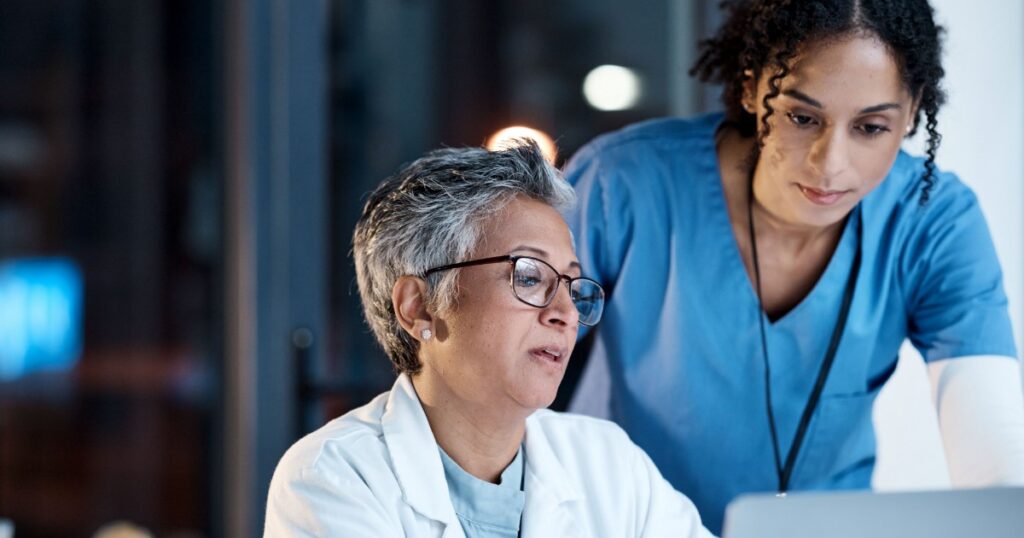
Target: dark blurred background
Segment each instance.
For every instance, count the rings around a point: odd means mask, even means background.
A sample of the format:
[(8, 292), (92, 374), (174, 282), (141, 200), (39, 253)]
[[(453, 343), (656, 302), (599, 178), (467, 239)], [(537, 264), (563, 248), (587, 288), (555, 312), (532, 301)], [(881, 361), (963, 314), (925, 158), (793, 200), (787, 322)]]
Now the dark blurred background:
[[(716, 0), (4, 0), (0, 4), (0, 537), (12, 524), (18, 537), (81, 537), (117, 521), (131, 522), (160, 537), (255, 536), (261, 533), (266, 490), (277, 459), (296, 438), (390, 387), (395, 376), (361, 319), (350, 255), (350, 236), (367, 191), (401, 165), (438, 146), (482, 145), (504, 127), (528, 126), (554, 139), (559, 166), (594, 136), (646, 118), (697, 113), (717, 108), (717, 93), (686, 76), (697, 45), (721, 20)], [(1020, 200), (1006, 194), (1012, 174), (982, 199), (1008, 199), (1006, 232), (994, 234), (1007, 271), (1011, 302), (1017, 301), (1022, 261), (1019, 244)], [(962, 79), (1001, 88), (1020, 113), (1021, 68), (992, 85), (972, 73)], [(1024, 114), (1003, 133), (984, 141), (1020, 142)], [(563, 407), (581, 363), (574, 360), (556, 407)]]
[[(296, 437), (390, 386), (394, 374), (361, 320), (350, 257), (350, 235), (367, 191), (402, 164), (437, 146), (480, 145), (501, 128), (524, 124), (555, 139), (559, 165), (593, 136), (640, 119), (702, 110), (714, 101), (713, 94), (698, 89), (685, 75), (697, 38), (717, 17), (713, 1), (341, 0), (328, 1), (4, 0), (0, 6), (0, 516), (22, 537), (89, 536), (110, 522), (130, 521), (160, 536), (253, 536), (260, 532), (267, 481), (278, 457)], [(604, 64), (614, 65), (592, 84), (606, 95), (589, 104), (581, 88), (589, 72)]]

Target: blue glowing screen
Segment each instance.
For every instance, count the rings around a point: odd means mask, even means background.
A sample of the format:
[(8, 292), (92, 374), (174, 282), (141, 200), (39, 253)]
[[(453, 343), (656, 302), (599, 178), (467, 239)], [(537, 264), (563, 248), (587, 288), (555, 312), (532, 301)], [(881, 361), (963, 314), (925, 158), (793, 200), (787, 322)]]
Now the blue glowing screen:
[(71, 260), (60, 258), (10, 259), (0, 263), (0, 380), (9, 380), (40, 370), (69, 369), (78, 360), (82, 345), (81, 315), (83, 286), (81, 272)]

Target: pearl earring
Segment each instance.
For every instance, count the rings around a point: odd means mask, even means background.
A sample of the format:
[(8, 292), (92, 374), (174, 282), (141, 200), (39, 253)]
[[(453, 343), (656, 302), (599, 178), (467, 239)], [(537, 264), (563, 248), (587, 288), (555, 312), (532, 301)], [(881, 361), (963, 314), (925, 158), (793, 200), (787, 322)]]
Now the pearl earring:
[(423, 329), (421, 332), (421, 338), (424, 340), (429, 340), (432, 336), (432, 331), (429, 329)]

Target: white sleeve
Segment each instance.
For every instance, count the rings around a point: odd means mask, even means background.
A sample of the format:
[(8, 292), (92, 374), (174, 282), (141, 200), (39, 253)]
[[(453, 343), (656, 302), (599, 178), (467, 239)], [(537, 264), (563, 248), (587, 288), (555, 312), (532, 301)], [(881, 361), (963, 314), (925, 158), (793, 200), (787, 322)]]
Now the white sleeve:
[(1019, 362), (1011, 358), (996, 356), (971, 356), (929, 362), (928, 368), (941, 434), (949, 468), (951, 482), (954, 487), (980, 487), (998, 485), (1024, 485), (1024, 399)]
[(264, 538), (292, 537), (313, 538), (338, 536), (355, 537), (395, 537), (404, 536), (402, 530), (395, 527), (387, 511), (378, 501), (365, 483), (345, 477), (337, 477), (305, 468), (297, 468), (293, 465), (281, 463), (273, 476), (268, 497), (264, 531)]
[(715, 538), (703, 524), (697, 509), (690, 499), (672, 487), (660, 473), (653, 462), (643, 450), (633, 444), (634, 460), (634, 475), (640, 488), (637, 498), (646, 509), (636, 536), (644, 538)]

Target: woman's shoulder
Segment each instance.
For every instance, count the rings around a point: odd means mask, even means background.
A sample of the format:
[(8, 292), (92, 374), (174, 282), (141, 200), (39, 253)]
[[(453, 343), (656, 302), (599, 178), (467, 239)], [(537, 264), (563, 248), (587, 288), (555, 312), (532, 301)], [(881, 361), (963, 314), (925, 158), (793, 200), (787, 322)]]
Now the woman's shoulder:
[(299, 474), (316, 470), (322, 471), (329, 469), (333, 471), (358, 464), (357, 459), (372, 458), (376, 455), (382, 455), (386, 451), (381, 424), (381, 418), (385, 409), (388, 393), (383, 393), (374, 398), (371, 402), (334, 419), (295, 442), (282, 457), (274, 474)]
[[(936, 167), (930, 185), (923, 180), (927, 171), (925, 158), (912, 155), (902, 150), (898, 154), (886, 179), (864, 199), (862, 210), (866, 222), (891, 243), (895, 248), (924, 234), (935, 233), (934, 226), (941, 223), (950, 224), (956, 222), (952, 217), (980, 212), (978, 200), (973, 190), (954, 173)], [(921, 195), (927, 190), (926, 198)], [(894, 242), (892, 238), (901, 238)]]
[(636, 445), (632, 443), (625, 431), (617, 424), (608, 420), (574, 413), (557, 412), (546, 410), (539, 410), (529, 417), (527, 424), (527, 435), (542, 433), (547, 443), (556, 452), (565, 451), (570, 453), (575, 451), (584, 450), (589, 452), (600, 450), (616, 453), (626, 453), (636, 449)]
[(367, 404), (331, 421), (293, 444), (279, 461), (270, 483), (267, 499), (265, 536), (323, 535), (338, 536), (393, 536), (401, 533), (408, 518), (403, 517), (402, 491), (397, 481), (383, 436), (382, 420), (386, 407), (388, 393), (384, 393)]
[(691, 157), (702, 148), (713, 153), (715, 133), (722, 120), (720, 112), (688, 118), (673, 117), (653, 119), (629, 125), (621, 129), (598, 136), (575, 153), (566, 167), (570, 171), (580, 167), (593, 160), (598, 159), (605, 165), (613, 165), (619, 162), (645, 162), (652, 157), (663, 159)]
[(879, 198), (883, 198), (890, 204), (926, 208), (934, 201), (938, 205), (942, 206), (952, 203), (972, 203), (976, 200), (973, 190), (958, 177), (954, 172), (935, 167), (931, 185), (928, 189), (928, 203), (921, 205), (921, 195), (927, 184), (923, 180), (927, 171), (926, 158), (900, 150), (886, 179), (879, 187)]
[(861, 209), (866, 231), (870, 240), (896, 254), (904, 260), (918, 258), (921, 249), (928, 249), (935, 238), (947, 235), (948, 229), (977, 221), (984, 222), (979, 201), (973, 190), (954, 173), (936, 167), (931, 181), (927, 183), (923, 180), (927, 172), (926, 159), (900, 150), (885, 180), (863, 200)]

